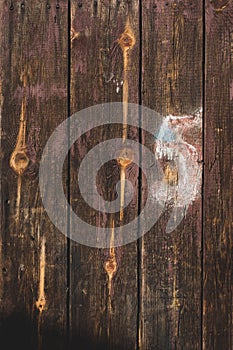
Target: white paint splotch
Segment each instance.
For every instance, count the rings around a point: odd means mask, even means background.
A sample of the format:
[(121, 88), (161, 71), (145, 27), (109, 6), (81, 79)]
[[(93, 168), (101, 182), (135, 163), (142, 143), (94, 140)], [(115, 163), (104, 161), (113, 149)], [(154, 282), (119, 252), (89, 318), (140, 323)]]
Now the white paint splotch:
[(169, 115), (165, 117), (159, 130), (155, 137), (155, 155), (157, 160), (162, 164), (164, 172), (164, 180), (154, 184), (154, 197), (163, 207), (172, 206), (173, 209), (165, 231), (172, 232), (183, 219), (189, 206), (195, 199), (199, 197), (201, 193), (202, 171), (201, 151), (202, 109), (199, 109), (189, 116), (177, 116)]

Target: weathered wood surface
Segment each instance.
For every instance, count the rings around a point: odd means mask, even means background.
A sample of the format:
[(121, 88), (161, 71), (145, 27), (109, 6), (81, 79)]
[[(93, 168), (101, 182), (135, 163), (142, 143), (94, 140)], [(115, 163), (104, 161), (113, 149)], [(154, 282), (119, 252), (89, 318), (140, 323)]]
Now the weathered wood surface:
[[(166, 233), (166, 228), (168, 216), (164, 215), (149, 233), (142, 238), (141, 247), (141, 290), (140, 345), (142, 349), (201, 349), (201, 199), (200, 192), (195, 201), (190, 204), (185, 218), (172, 233)], [(203, 38), (202, 27), (202, 3), (197, 0), (190, 5), (190, 1), (177, 2), (147, 1), (142, 8), (142, 104), (151, 108), (165, 116), (170, 115), (177, 116), (177, 120), (182, 127), (182, 131), (178, 131), (186, 142), (196, 147), (200, 161), (202, 144), (201, 125), (196, 124), (194, 118), (187, 121), (179, 118), (185, 115), (192, 116), (202, 105), (202, 42)], [(160, 159), (164, 168), (164, 180), (171, 184), (175, 190), (175, 181), (180, 181), (181, 173), (176, 176), (177, 167), (164, 146), (164, 156)], [(167, 196), (167, 201), (174, 200), (174, 208), (180, 200), (174, 189), (174, 197)], [(187, 148), (183, 152), (188, 159), (193, 157)], [(195, 177), (188, 180), (195, 183)], [(193, 191), (190, 185), (190, 196)]]
[(56, 0), (50, 1), (48, 6), (45, 1), (35, 1), (1, 1), (1, 65), (2, 93), (1, 142), (2, 165), (1, 174), (2, 191), (1, 196), (1, 314), (1, 340), (4, 347), (13, 348), (16, 342), (19, 347), (32, 349), (49, 347), (49, 341), (60, 344), (54, 333), (66, 334), (66, 291), (67, 249), (66, 238), (53, 226), (44, 209), (41, 201), (38, 183), (39, 160), (46, 142), (52, 132), (67, 116), (67, 6), (67, 1), (61, 1), (58, 9)]
[[(112, 1), (2, 0), (0, 4), (1, 32), (1, 226), (0, 249), (0, 343), (13, 350), (15, 341), (24, 349), (136, 349), (140, 350), (167, 349), (232, 349), (232, 130), (232, 1), (226, 1), (153, 1)], [(181, 198), (166, 197), (171, 204), (153, 228), (140, 240), (118, 248), (100, 249), (84, 246), (68, 239), (54, 227), (42, 205), (38, 183), (39, 162), (46, 142), (56, 127), (71, 114), (99, 103), (116, 101), (139, 103), (152, 109), (164, 116), (172, 115), (173, 119), (168, 119), (168, 125), (181, 139), (182, 154), (190, 160), (189, 166), (204, 168), (203, 181), (187, 208), (185, 217), (172, 233), (165, 232), (169, 216)], [(133, 163), (126, 167), (125, 176), (131, 180), (138, 193), (126, 210), (115, 215), (102, 215), (89, 208), (82, 200), (78, 189), (77, 172), (82, 159), (99, 141), (126, 136), (124, 127), (115, 124), (114, 128), (98, 128), (86, 134), (72, 146), (64, 166), (64, 188), (72, 208), (79, 216), (93, 225), (116, 226), (128, 222), (138, 215), (146, 199), (146, 182), (142, 172)], [(105, 200), (115, 198), (115, 185), (122, 175), (122, 166), (116, 161), (111, 161), (101, 168), (97, 182)], [(163, 153), (158, 159), (164, 172), (164, 182), (175, 188), (180, 178), (175, 161)], [(157, 155), (159, 140), (132, 127), (127, 130), (129, 138), (145, 143)], [(135, 114), (135, 124), (141, 115)], [(191, 198), (193, 188), (190, 183)]]
[[(137, 1), (125, 2), (114, 1), (92, 2), (87, 0), (79, 3), (71, 1), (71, 114), (84, 108), (100, 103), (122, 101), (138, 103), (139, 65), (139, 13)], [(109, 249), (99, 249), (83, 246), (71, 242), (70, 289), (70, 310), (71, 336), (80, 335), (83, 340), (84, 346), (117, 349), (135, 349), (137, 345), (138, 302), (137, 297), (137, 242), (125, 246)], [(85, 134), (71, 149), (71, 203), (76, 213), (91, 224), (111, 227), (113, 219), (116, 227), (119, 222), (119, 216), (99, 214), (88, 209), (81, 201), (76, 177), (78, 165), (87, 152), (96, 145), (98, 139), (103, 141), (116, 137), (122, 137), (122, 126), (109, 128), (100, 127), (93, 131)], [(109, 162), (103, 167), (97, 180), (105, 198), (111, 199), (114, 195), (114, 186), (120, 178), (120, 168), (116, 161)], [(125, 68), (123, 40), (128, 35), (132, 35), (136, 45), (129, 49), (129, 65)], [(137, 186), (138, 170), (132, 166), (127, 171), (127, 177)], [(125, 221), (135, 216), (138, 210), (136, 201), (126, 213)], [(128, 134), (137, 141), (137, 130), (130, 129)], [(127, 70), (128, 88), (128, 95), (125, 89), (125, 70)], [(90, 164), (90, 176), (94, 176), (93, 171)]]
[(232, 238), (232, 196), (233, 192), (232, 185), (232, 147), (233, 143), (232, 136), (233, 76), (233, 3), (228, 1), (213, 1), (206, 4), (206, 39), (205, 43), (206, 55), (205, 113), (204, 123), (205, 155), (204, 192), (203, 202), (204, 206), (204, 273), (203, 280), (204, 284), (203, 327), (203, 349), (233, 349), (233, 311)]

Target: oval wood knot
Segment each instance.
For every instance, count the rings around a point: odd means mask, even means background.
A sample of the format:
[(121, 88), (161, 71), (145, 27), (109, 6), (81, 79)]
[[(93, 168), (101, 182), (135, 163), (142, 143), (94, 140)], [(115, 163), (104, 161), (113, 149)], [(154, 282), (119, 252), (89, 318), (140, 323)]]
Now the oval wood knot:
[(129, 28), (126, 28), (124, 32), (123, 32), (118, 40), (119, 43), (122, 49), (122, 50), (132, 48), (135, 44), (135, 38), (132, 32)]
[(46, 302), (45, 297), (40, 298), (36, 303), (36, 306), (40, 313), (41, 312), (45, 309)]
[(10, 163), (11, 168), (19, 175), (22, 175), (25, 171), (28, 166), (29, 162), (29, 159), (25, 151), (23, 150), (15, 150), (12, 154), (11, 156)]
[(110, 256), (109, 261), (108, 259), (105, 263), (105, 269), (110, 278), (112, 278), (116, 272), (117, 270), (117, 265), (116, 261), (114, 257)]

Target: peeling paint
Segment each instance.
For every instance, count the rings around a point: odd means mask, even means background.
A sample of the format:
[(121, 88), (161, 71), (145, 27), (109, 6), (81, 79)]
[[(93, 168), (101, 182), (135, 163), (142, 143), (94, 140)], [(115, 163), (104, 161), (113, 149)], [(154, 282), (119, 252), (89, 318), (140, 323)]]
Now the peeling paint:
[(167, 233), (171, 232), (177, 227), (184, 217), (190, 204), (201, 195), (202, 171), (202, 143), (201, 130), (202, 126), (201, 119), (202, 111), (201, 108), (189, 116), (177, 116), (169, 115), (165, 117), (159, 131), (155, 136), (155, 157), (162, 166), (164, 173), (163, 182), (155, 181), (152, 190), (152, 195), (163, 207), (172, 206), (173, 208), (166, 229)]

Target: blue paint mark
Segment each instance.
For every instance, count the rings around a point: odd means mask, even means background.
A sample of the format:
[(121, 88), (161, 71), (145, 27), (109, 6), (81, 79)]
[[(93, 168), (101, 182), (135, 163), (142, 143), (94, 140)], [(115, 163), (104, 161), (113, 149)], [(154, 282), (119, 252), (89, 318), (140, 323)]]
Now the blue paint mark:
[(158, 132), (154, 135), (155, 139), (156, 139), (163, 142), (175, 142), (176, 140), (176, 136), (174, 132), (165, 124), (165, 125), (163, 124), (160, 128)]

